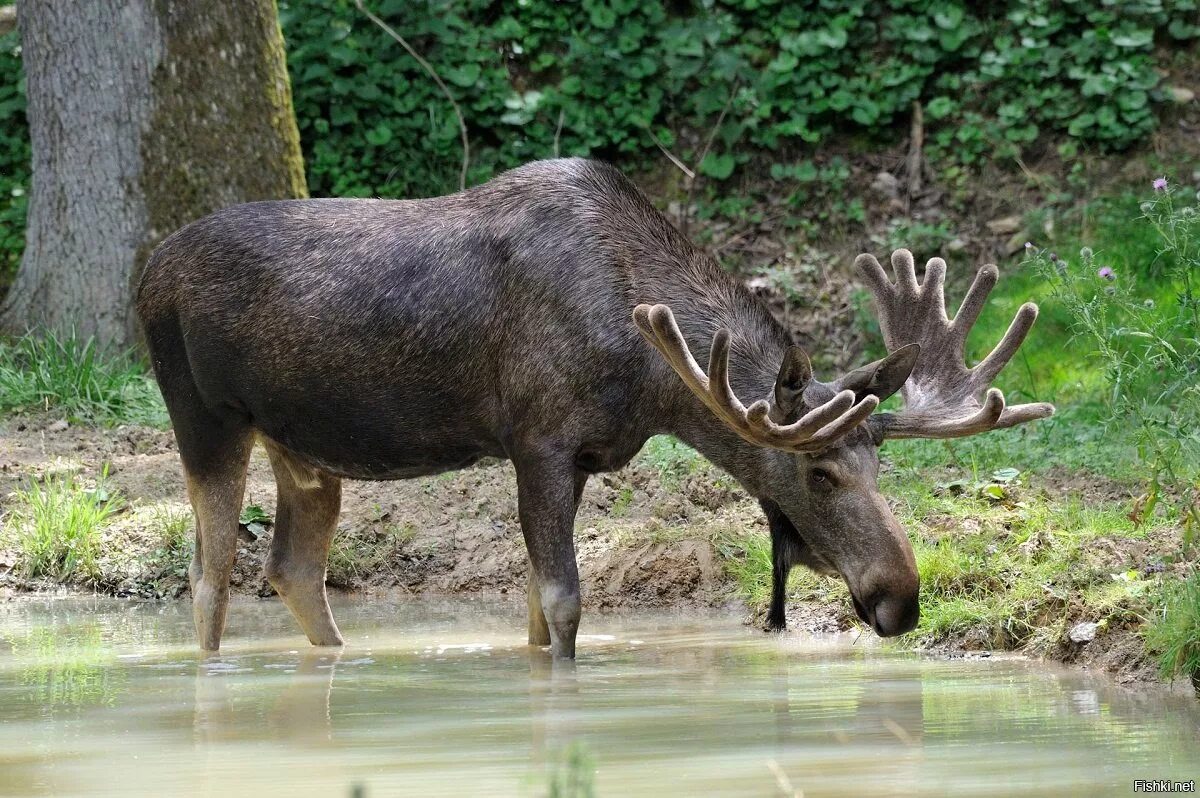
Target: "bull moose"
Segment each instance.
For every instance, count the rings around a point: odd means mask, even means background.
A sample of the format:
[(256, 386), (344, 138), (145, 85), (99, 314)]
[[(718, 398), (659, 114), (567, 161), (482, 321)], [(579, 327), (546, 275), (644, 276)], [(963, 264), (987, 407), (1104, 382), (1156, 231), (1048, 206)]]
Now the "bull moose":
[[(808, 357), (758, 299), (676, 229), (628, 179), (612, 166), (579, 158), (533, 162), (455, 195), (418, 200), (326, 199), (257, 202), (227, 208), (184, 227), (156, 248), (142, 275), (136, 306), (176, 436), (197, 525), (195, 553), (189, 572), (199, 643), (207, 651), (220, 647), (248, 461), (256, 438), (266, 446), (278, 486), (277, 520), (264, 573), (315, 646), (343, 643), (326, 599), (326, 562), (340, 507), (341, 479), (400, 480), (466, 467), (484, 456), (510, 459), (516, 470), (519, 518), (529, 557), (528, 642), (549, 646), (555, 658), (573, 658), (581, 609), (572, 526), (587, 477), (625, 466), (653, 434), (674, 434), (737, 479), (765, 510), (773, 539), (775, 589), (769, 625), (783, 628), (783, 591), (788, 571), (796, 562), (845, 579), (857, 614), (881, 636), (901, 634), (917, 624), (919, 578), (909, 541), (877, 488), (878, 448), (886, 438), (958, 437), (1047, 417), (1054, 407), (1042, 403), (1006, 407), (1001, 391), (987, 387), (1020, 345), (1037, 316), (1036, 306), (1025, 304), (993, 352), (973, 369), (964, 364), (964, 342), (998, 276), (995, 266), (982, 267), (953, 321), (947, 319), (943, 295), (944, 261), (931, 259), (919, 284), (911, 254), (901, 249), (892, 255), (895, 283), (869, 254), (855, 262), (875, 298), (889, 355), (826, 383), (815, 379)], [(874, 413), (880, 401), (899, 391), (905, 407), (898, 413)]]

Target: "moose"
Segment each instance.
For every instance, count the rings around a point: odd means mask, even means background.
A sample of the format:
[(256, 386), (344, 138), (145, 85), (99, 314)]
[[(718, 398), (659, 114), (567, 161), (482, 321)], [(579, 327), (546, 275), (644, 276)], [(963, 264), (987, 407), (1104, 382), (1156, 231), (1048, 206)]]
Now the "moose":
[[(825, 383), (815, 378), (809, 358), (760, 300), (688, 239), (615, 167), (581, 158), (532, 162), (458, 194), (421, 200), (321, 199), (255, 202), (226, 208), (178, 230), (153, 251), (138, 286), (137, 311), (172, 423), (197, 523), (195, 553), (189, 571), (196, 630), (203, 650), (220, 648), (248, 462), (256, 439), (269, 455), (278, 490), (278, 509), (264, 574), (314, 646), (342, 644), (325, 589), (326, 560), (339, 513), (342, 479), (392, 480), (462, 469), (483, 457), (508, 458), (515, 468), (519, 519), (528, 555), (528, 642), (573, 659), (582, 605), (572, 526), (589, 475), (620, 469), (656, 434), (673, 434), (733, 476), (760, 503), (770, 524), (775, 563), (771, 628), (783, 628), (783, 586), (794, 563), (845, 579), (858, 616), (881, 636), (902, 634), (917, 625), (919, 578), (911, 545), (877, 487), (878, 447), (888, 438), (952, 438), (1011, 426), (1053, 414), (1050, 404), (1006, 406), (1002, 393), (988, 386), (1021, 345), (1037, 315), (1036, 305), (1024, 305), (993, 352), (971, 369), (964, 364), (964, 342), (998, 276), (994, 265), (981, 268), (954, 319), (946, 318), (943, 259), (930, 259), (919, 284), (911, 253), (900, 249), (892, 255), (894, 282), (870, 254), (855, 261), (877, 304), (888, 356)], [(900, 391), (902, 411), (876, 414), (879, 402)]]

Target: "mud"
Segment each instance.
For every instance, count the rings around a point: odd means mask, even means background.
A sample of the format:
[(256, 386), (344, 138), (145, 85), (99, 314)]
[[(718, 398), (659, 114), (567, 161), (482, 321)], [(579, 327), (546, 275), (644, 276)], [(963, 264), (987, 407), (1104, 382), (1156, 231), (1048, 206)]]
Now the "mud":
[[(330, 585), (339, 589), (453, 593), (523, 591), (528, 567), (517, 514), (515, 479), (510, 463), (494, 461), (464, 470), (419, 480), (344, 483), (342, 512), (330, 562)], [(714, 483), (712, 474), (687, 474), (668, 489), (657, 470), (641, 462), (615, 474), (591, 479), (578, 516), (576, 543), (586, 605), (594, 607), (716, 605), (733, 601), (732, 585), (714, 545), (714, 536), (732, 534), (735, 528), (765, 528), (756, 504), (727, 481)], [(109, 430), (16, 420), (0, 426), (0, 496), (5, 496), (27, 480), (58, 472), (75, 472), (85, 484), (93, 484), (107, 468), (106, 487), (124, 497), (127, 507), (104, 532), (97, 590), (118, 595), (177, 597), (187, 590), (184, 551), (169, 552), (164, 537), (168, 522), (191, 513), (172, 432), (140, 427), (121, 427)], [(270, 527), (258, 537), (243, 528), (233, 582), (236, 592), (266, 596), (274, 593), (260, 573), (270, 538)], [(257, 446), (249, 470), (245, 503), (259, 505), (273, 518), (276, 490), (266, 453)], [(9, 584), (24, 589), (50, 587), (44, 583), (23, 581), (10, 573)], [(15, 565), (16, 552), (0, 552), (0, 573)]]

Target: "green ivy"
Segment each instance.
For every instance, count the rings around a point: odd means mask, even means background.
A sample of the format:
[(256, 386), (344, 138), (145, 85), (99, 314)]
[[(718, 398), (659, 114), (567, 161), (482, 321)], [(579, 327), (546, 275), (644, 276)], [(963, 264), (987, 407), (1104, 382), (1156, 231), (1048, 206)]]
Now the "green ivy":
[[(1126, 148), (1155, 127), (1155, 44), (1197, 37), (1197, 0), (1029, 0), (992, 4), (922, 0), (808, 0), (699, 0), (668, 3), (616, 0), (486, 2), (482, 0), (377, 0), (372, 7), (428, 59), (447, 83), (467, 118), (472, 149), (471, 183), (529, 159), (559, 153), (593, 155), (634, 163), (656, 156), (655, 138), (687, 159), (698, 157), (704, 138), (728, 102), (729, 111), (699, 172), (718, 181), (731, 177), (756, 151), (786, 151), (849, 134), (881, 141), (903, 136), (913, 101), (926, 107), (934, 152), (966, 165), (1054, 134), (1109, 148)], [(313, 194), (408, 196), (437, 194), (455, 189), (461, 154), (455, 117), (446, 99), (417, 63), (345, 0), (320, 5), (283, 0), (280, 11), (289, 49), (295, 99)]]
[(16, 31), (0, 36), (0, 297), (4, 291), (19, 262), (24, 245), (24, 227), (30, 168), (30, 147), (25, 114), (25, 85), (21, 64), (18, 37)]

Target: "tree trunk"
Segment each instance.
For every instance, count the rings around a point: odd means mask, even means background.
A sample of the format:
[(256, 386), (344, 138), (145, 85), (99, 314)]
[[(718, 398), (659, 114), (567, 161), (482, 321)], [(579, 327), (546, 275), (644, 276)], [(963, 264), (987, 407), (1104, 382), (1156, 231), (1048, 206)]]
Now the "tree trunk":
[(26, 76), (32, 154), (32, 178), (24, 259), (0, 315), (0, 326), (16, 332), (32, 328), (69, 329), (123, 346), (137, 340), (132, 298), (146, 257), (165, 236), (187, 223), (224, 206), (251, 200), (305, 196), (304, 172), (275, 0), (91, 0), (81, 3), (20, 0), (18, 14)]

